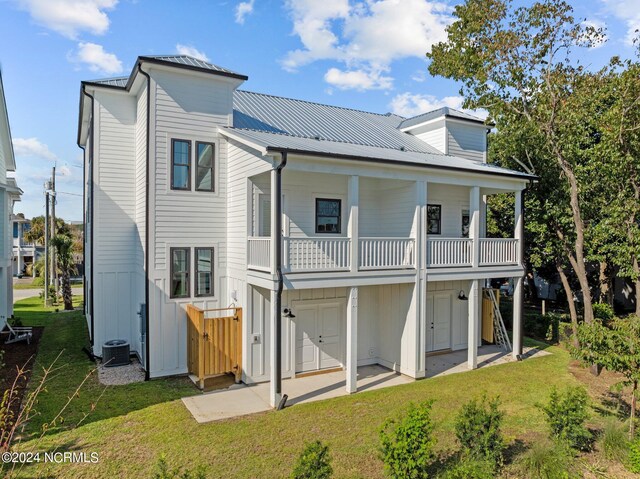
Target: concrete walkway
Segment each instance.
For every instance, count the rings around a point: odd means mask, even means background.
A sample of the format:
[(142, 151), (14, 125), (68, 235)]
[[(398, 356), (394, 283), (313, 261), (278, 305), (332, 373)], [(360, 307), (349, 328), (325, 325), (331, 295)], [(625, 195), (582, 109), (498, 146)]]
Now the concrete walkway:
[[(272, 410), (269, 404), (269, 382), (249, 386), (242, 384), (234, 385), (227, 389), (220, 390), (181, 399), (198, 423), (202, 423)], [(282, 380), (282, 391), (289, 396), (287, 406), (349, 395), (346, 391), (345, 370), (299, 378)], [(358, 392), (414, 382), (412, 378), (393, 372), (380, 365), (358, 367)], [(449, 353), (427, 357), (427, 378), (468, 371), (466, 363), (468, 351), (462, 350)], [(484, 367), (513, 362), (512, 355), (506, 353), (496, 346), (484, 346), (478, 349), (478, 367)], [(543, 356), (551, 353), (532, 348), (525, 348), (525, 356), (529, 358)]]

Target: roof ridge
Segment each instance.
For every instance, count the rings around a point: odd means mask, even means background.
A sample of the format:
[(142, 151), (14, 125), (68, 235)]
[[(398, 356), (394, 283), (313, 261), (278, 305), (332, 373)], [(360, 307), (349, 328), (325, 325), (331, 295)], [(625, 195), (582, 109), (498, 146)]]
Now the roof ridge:
[[(306, 100), (283, 96), (266, 93), (250, 91), (249, 90), (237, 89), (236, 92), (246, 93), (255, 95), (266, 96), (274, 98), (278, 98), (288, 100), (310, 104), (345, 110), (350, 111), (369, 114), (377, 116), (385, 117), (389, 117), (391, 115), (388, 113), (377, 113), (359, 109), (327, 104), (314, 101)], [(393, 115), (403, 118), (401, 116), (390, 113)]]

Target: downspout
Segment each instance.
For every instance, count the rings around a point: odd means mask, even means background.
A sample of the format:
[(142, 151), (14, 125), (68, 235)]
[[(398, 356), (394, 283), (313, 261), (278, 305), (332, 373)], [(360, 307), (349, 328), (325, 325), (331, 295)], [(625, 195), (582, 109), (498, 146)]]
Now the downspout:
[(150, 368), (150, 353), (149, 326), (150, 322), (149, 309), (149, 284), (150, 280), (149, 275), (149, 240), (150, 236), (149, 225), (149, 201), (150, 195), (149, 188), (150, 180), (149, 182), (150, 167), (149, 163), (150, 157), (149, 147), (150, 139), (150, 100), (151, 96), (150, 87), (150, 78), (149, 74), (143, 71), (139, 62), (138, 65), (138, 72), (142, 74), (147, 80), (146, 124), (146, 139), (145, 180), (145, 259), (144, 263), (145, 267), (145, 336), (145, 380), (149, 380), (150, 376), (149, 372)]
[(91, 253), (90, 266), (90, 282), (91, 286), (90, 311), (91, 318), (90, 325), (90, 343), (93, 348), (94, 344), (94, 333), (95, 329), (94, 310), (94, 226), (94, 187), (93, 183), (94, 179), (94, 142), (95, 138), (94, 125), (94, 106), (95, 100), (93, 95), (89, 94), (86, 90), (86, 86), (83, 85), (83, 94), (90, 98), (91, 102), (91, 109), (90, 130), (91, 134), (89, 156), (90, 168), (89, 172), (90, 194), (90, 208), (89, 215), (91, 223), (90, 232)]
[[(276, 313), (275, 324), (276, 356), (275, 360), (276, 374), (275, 389), (276, 395), (280, 396), (282, 388), (282, 323), (282, 299), (283, 285), (282, 262), (282, 172), (287, 163), (287, 151), (281, 152), (281, 160), (279, 164), (276, 168), (276, 199), (275, 203), (276, 219), (274, 227), (276, 234), (275, 258), (277, 281), (276, 300), (275, 309)], [(276, 409), (283, 409), (286, 398), (282, 399)]]
[[(83, 241), (82, 245), (83, 259), (83, 263), (86, 263), (86, 232), (86, 217), (87, 217), (85, 208), (86, 208), (85, 201), (86, 203), (86, 185), (87, 181), (86, 174), (86, 147), (78, 145), (83, 151)], [(83, 312), (86, 317), (87, 311), (87, 301), (86, 303), (87, 293), (86, 266), (83, 264)]]

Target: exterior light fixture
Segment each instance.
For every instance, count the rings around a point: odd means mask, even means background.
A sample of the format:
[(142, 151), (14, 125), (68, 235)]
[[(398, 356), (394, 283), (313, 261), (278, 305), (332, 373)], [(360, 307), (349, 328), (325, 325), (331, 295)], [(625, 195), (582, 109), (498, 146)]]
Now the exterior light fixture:
[(287, 308), (284, 308), (283, 312), (283, 316), (287, 318), (294, 318), (296, 317), (293, 313), (291, 309)]
[(461, 300), (468, 300), (468, 298), (465, 294), (463, 290), (460, 290), (459, 294), (458, 295), (458, 299)]

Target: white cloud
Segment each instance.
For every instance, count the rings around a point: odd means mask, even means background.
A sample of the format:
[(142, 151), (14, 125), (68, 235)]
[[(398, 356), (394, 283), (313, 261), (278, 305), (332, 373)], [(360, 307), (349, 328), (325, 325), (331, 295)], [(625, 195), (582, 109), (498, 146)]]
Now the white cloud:
[(107, 33), (110, 22), (106, 11), (111, 10), (117, 5), (118, 0), (17, 0), (19, 7), (27, 11), (35, 22), (69, 38), (75, 39), (81, 31), (88, 32), (92, 34), (99, 35)]
[(376, 89), (391, 89), (394, 79), (388, 76), (384, 76), (382, 71), (378, 70), (363, 70), (365, 69), (344, 71), (337, 68), (330, 68), (326, 73), (324, 77), (325, 81), (331, 85), (341, 90), (346, 90), (353, 89), (361, 91)]
[(102, 45), (88, 42), (79, 42), (76, 53), (68, 55), (68, 59), (75, 63), (85, 64), (91, 71), (107, 74), (118, 74), (123, 71), (123, 67), (122, 63), (115, 54), (106, 52)]
[[(318, 60), (333, 60), (343, 63), (347, 68), (347, 72), (357, 71), (374, 72), (388, 71), (392, 61), (408, 57), (423, 57), (433, 44), (446, 39), (445, 27), (451, 22), (451, 8), (445, 3), (435, 0), (371, 0), (350, 5), (349, 0), (288, 0), (287, 4), (293, 23), (293, 33), (299, 37), (303, 47), (289, 52), (281, 62), (284, 69), (291, 71)], [(324, 79), (336, 77), (332, 69), (327, 72)], [(385, 81), (385, 88), (391, 88), (391, 81)], [(355, 82), (356, 87), (362, 83)]]
[(443, 107), (447, 107), (466, 112), (482, 119), (487, 118), (487, 112), (484, 110), (470, 110), (461, 108), (465, 99), (460, 96), (450, 96), (439, 98), (432, 95), (414, 94), (406, 92), (397, 95), (392, 99), (389, 105), (391, 112), (404, 117), (411, 117)]
[(253, 13), (254, 6), (255, 0), (247, 0), (249, 1), (244, 1), (238, 4), (236, 8), (235, 15), (235, 21), (240, 24), (244, 24), (245, 18), (249, 15)]
[(627, 44), (632, 44), (633, 40), (637, 35), (636, 30), (640, 29), (640, 0), (601, 0), (609, 11), (616, 17), (624, 22), (627, 27), (626, 37), (625, 39)]
[(206, 54), (192, 46), (188, 45), (184, 45), (179, 43), (176, 46), (176, 50), (178, 54), (191, 56), (195, 58), (199, 59), (203, 61), (210, 61)]
[(14, 152), (17, 157), (29, 157), (49, 160), (53, 161), (57, 161), (57, 156), (50, 150), (48, 146), (36, 138), (14, 138), (13, 141)]

